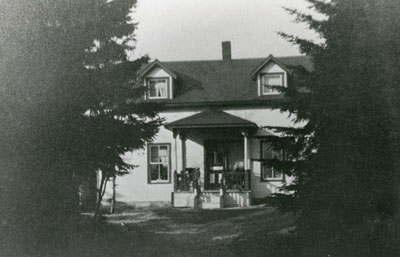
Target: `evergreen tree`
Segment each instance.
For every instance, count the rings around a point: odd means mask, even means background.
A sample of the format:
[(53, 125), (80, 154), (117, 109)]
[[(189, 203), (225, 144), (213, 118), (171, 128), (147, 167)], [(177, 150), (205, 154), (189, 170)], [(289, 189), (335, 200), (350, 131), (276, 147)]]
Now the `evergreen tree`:
[(136, 26), (129, 17), (130, 9), (135, 4), (135, 0), (116, 0), (112, 1), (94, 0), (77, 1), (63, 0), (51, 1), (47, 0), (27, 1), (1, 1), (0, 15), (5, 18), (1, 25), (1, 58), (0, 62), (1, 82), (1, 133), (2, 139), (1, 160), (2, 168), (0, 185), (2, 230), (5, 236), (0, 239), (4, 256), (58, 255), (65, 251), (71, 231), (76, 228), (79, 215), (78, 178), (94, 175), (95, 170), (101, 169), (108, 176), (126, 171), (132, 167), (122, 162), (120, 154), (126, 151), (142, 147), (145, 142), (151, 139), (161, 121), (156, 115), (158, 107), (146, 105), (140, 101), (144, 88), (135, 87), (136, 75), (142, 64), (147, 62), (147, 57), (131, 62), (127, 61), (126, 50), (133, 50), (129, 47)]
[(313, 9), (324, 15), (325, 19), (319, 19), (292, 9), (287, 10), (296, 17), (296, 22), (303, 22), (320, 35), (324, 42), (320, 44), (294, 36), (280, 33), (286, 39), (299, 46), (301, 52), (311, 57), (315, 68), (310, 72), (298, 67), (294, 67), (293, 81), (295, 85), (284, 91), (291, 100), (280, 105), (281, 109), (296, 115), (296, 122), (308, 122), (303, 128), (275, 128), (286, 134), (287, 138), (275, 143), (275, 147), (285, 149), (285, 157), (283, 161), (275, 161), (273, 165), (296, 177), (294, 183), (283, 188), (292, 194), (276, 194), (272, 200), (283, 210), (298, 212), (297, 233), (301, 248), (298, 252), (305, 256), (396, 256), (397, 252), (399, 203), (400, 109), (400, 82), (399, 57), (400, 51), (399, 38), (400, 20), (398, 16), (400, 5), (399, 1), (359, 0), (350, 1), (342, 0), (323, 1), (319, 0), (307, 0)]

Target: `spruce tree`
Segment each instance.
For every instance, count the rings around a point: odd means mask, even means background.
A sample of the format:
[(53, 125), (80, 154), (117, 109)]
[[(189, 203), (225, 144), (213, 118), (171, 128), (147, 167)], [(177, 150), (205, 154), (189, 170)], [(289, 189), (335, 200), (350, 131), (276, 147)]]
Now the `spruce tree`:
[(399, 116), (400, 72), (398, 63), (400, 51), (399, 36), (400, 21), (398, 16), (400, 5), (397, 1), (357, 0), (353, 1), (339, 0), (326, 1), (314, 0), (307, 0), (312, 8), (326, 17), (321, 19), (316, 19), (312, 16), (292, 9), (286, 9), (296, 17), (296, 21), (305, 23), (321, 37), (324, 42), (320, 44), (291, 35), (279, 33), (285, 38), (299, 47), (301, 52), (311, 57), (314, 65), (313, 71), (307, 71), (300, 67), (292, 67), (294, 71), (292, 78), (294, 83), (291, 88), (283, 91), (291, 100), (280, 104), (279, 108), (295, 115), (296, 122), (307, 122), (303, 128), (274, 128), (283, 132), (287, 137), (275, 143), (275, 147), (285, 149), (285, 157), (283, 161), (275, 161), (274, 165), (295, 177), (294, 183), (283, 187), (290, 194), (275, 194), (273, 200), (282, 210), (299, 212), (296, 227), (299, 245), (298, 253), (304, 256), (396, 256), (398, 249), (395, 242), (399, 239), (398, 235), (399, 192), (400, 120)]
[(6, 236), (1, 238), (3, 256), (39, 256), (64, 254), (68, 247), (69, 239), (78, 225), (79, 211), (78, 185), (81, 177), (94, 176), (96, 170), (101, 169), (106, 174), (124, 173), (131, 168), (119, 158), (122, 152), (142, 147), (145, 142), (151, 139), (161, 121), (157, 116), (157, 106), (150, 106), (140, 102), (144, 89), (136, 86), (136, 73), (149, 58), (144, 57), (132, 62), (128, 61), (126, 51), (130, 50), (136, 25), (130, 18), (130, 11), (136, 0), (91, 0), (79, 1), (57, 0), (19, 1), (2, 1), (0, 10), (3, 20), (1, 26), (1, 58), (0, 62), (1, 80), (1, 132), (2, 140), (1, 159), (2, 169), (0, 186), (2, 230)]

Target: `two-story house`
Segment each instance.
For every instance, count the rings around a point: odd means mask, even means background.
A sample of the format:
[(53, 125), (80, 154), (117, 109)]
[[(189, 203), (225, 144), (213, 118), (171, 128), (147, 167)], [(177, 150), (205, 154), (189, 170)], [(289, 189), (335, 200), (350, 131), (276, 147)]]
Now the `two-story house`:
[[(215, 208), (237, 206), (249, 206), (254, 198), (263, 198), (272, 193), (277, 192), (282, 184), (292, 179), (265, 164), (265, 160), (279, 158), (281, 153), (274, 151), (268, 139), (279, 135), (265, 127), (272, 126), (295, 126), (288, 114), (269, 107), (271, 102), (283, 100), (283, 96), (270, 86), (290, 87), (291, 76), (290, 67), (300, 65), (307, 69), (312, 69), (311, 59), (305, 56), (281, 57), (269, 56), (265, 58), (231, 59), (231, 42), (222, 42), (222, 60), (161, 62), (157, 60), (150, 63), (140, 71), (139, 76), (144, 86), (148, 89), (145, 100), (162, 102), (166, 105), (160, 115), (167, 123), (161, 128), (154, 141), (143, 150), (127, 153), (124, 158), (128, 162), (138, 166), (129, 174), (116, 179), (116, 200), (125, 204), (138, 206), (154, 204), (163, 204), (184, 207)], [(110, 196), (111, 190), (105, 194), (105, 202)]]

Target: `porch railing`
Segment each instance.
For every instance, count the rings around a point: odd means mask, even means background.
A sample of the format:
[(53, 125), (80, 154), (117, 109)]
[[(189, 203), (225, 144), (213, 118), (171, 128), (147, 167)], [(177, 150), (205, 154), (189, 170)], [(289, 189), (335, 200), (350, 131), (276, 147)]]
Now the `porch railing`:
[(198, 188), (199, 183), (198, 183), (200, 175), (200, 170), (197, 168), (187, 168), (186, 170), (181, 172), (181, 173), (174, 172), (174, 191), (177, 192), (193, 192), (195, 188)]
[(224, 174), (225, 176), (225, 189), (232, 190), (250, 190), (250, 171), (248, 170), (239, 170), (231, 171), (233, 170), (229, 170)]
[[(251, 182), (250, 174), (250, 170), (236, 169), (237, 170), (217, 171), (219, 172), (212, 171), (208, 172), (208, 176), (210, 176), (207, 181), (209, 182), (205, 184), (206, 190), (218, 190), (222, 188), (229, 190), (250, 190), (250, 180)], [(212, 175), (212, 180), (211, 178)]]

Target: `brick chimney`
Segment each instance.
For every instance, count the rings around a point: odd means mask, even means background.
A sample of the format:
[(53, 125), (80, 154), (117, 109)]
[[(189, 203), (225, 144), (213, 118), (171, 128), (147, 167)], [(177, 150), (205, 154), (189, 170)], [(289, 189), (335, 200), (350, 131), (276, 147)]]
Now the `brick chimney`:
[(231, 60), (231, 42), (229, 41), (226, 41), (222, 42), (222, 57), (223, 61), (226, 61)]

